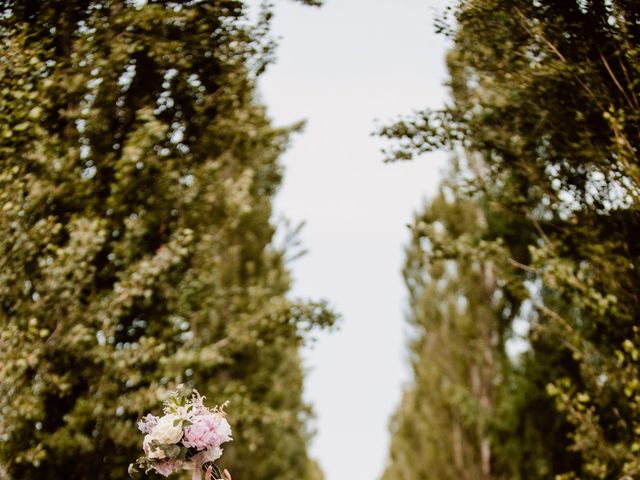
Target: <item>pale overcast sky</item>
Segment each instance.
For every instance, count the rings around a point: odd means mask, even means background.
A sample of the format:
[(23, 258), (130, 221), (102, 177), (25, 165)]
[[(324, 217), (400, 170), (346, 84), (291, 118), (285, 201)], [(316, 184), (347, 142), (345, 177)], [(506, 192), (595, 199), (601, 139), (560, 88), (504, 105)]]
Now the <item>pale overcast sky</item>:
[(328, 480), (376, 480), (382, 472), (389, 442), (388, 423), (401, 394), (402, 385), (409, 377), (406, 352), (405, 293), (400, 272), (412, 214), (436, 188), (447, 155), (434, 153), (417, 162), (385, 165), (379, 150), (384, 142), (371, 136), (375, 119), (386, 120), (427, 106), (440, 107), (446, 99), (444, 55), (446, 51), (445, 39), (433, 33), (434, 12), (443, 10), (446, 0), (329, 0), (318, 10), (284, 0), (277, 2), (274, 33), (281, 38), (277, 61), (259, 82), (262, 96), (277, 124), (282, 125), (306, 118), (308, 126), (283, 159), (286, 169), (285, 180), (276, 202), (276, 211), (295, 221), (307, 222), (301, 238), (310, 252), (292, 265), (295, 282), (293, 295), (328, 299), (343, 316), (341, 330), (320, 337), (314, 348), (305, 352), (305, 363), (309, 370), (305, 395), (317, 410), (316, 435), (311, 452), (319, 460)]

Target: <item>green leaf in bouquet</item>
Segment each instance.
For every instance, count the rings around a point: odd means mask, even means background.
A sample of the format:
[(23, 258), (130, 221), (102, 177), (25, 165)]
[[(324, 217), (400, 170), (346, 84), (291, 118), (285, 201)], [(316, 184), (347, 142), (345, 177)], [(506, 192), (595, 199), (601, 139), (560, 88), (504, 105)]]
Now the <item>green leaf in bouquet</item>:
[(181, 450), (180, 446), (174, 444), (163, 445), (163, 450), (167, 456), (168, 457), (174, 459), (180, 456)]
[(178, 446), (180, 450), (178, 454), (175, 458), (182, 461), (187, 461), (187, 458), (189, 453), (189, 449), (183, 446), (179, 445)]

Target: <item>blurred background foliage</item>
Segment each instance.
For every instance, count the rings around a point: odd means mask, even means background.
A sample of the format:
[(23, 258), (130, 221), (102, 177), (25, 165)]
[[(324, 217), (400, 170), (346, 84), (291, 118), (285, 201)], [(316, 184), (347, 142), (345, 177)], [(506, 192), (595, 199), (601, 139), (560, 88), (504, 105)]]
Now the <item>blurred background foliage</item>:
[(283, 176), (278, 159), (296, 128), (274, 128), (255, 95), (255, 81), (273, 56), (274, 43), (268, 35), (271, 12), (266, 6), (257, 20), (249, 22), (243, 1), (1, 0), (0, 5), (0, 351), (0, 479), (121, 479), (142, 448), (135, 422), (147, 411), (158, 410), (168, 391), (181, 382), (194, 386), (213, 403), (226, 401), (236, 437), (223, 460), (237, 478), (319, 480), (322, 474), (307, 452), (312, 411), (301, 399), (303, 376), (298, 349), (313, 329), (333, 326), (335, 316), (324, 302), (294, 301), (287, 296), (290, 280), (285, 263), (286, 247), (275, 247), (271, 202)]
[(640, 3), (629, 0), (462, 0), (446, 11), (436, 26), (453, 41), (449, 57), (451, 101), (443, 110), (418, 112), (380, 130), (381, 135), (389, 139), (388, 161), (406, 160), (435, 149), (448, 148), (455, 159), (438, 196), (416, 215), (406, 256), (405, 277), (410, 299), (408, 318), (413, 330), (410, 346), (413, 377), (391, 424), (392, 442), (384, 480), (463, 479), (628, 479), (640, 477), (640, 250), (637, 243), (640, 236)]

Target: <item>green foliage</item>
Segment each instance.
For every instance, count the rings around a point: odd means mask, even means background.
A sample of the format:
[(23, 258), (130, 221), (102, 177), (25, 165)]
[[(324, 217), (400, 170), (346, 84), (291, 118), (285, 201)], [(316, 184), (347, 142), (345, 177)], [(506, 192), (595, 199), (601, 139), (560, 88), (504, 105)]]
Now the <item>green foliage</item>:
[(502, 336), (499, 313), (505, 307), (505, 298), (498, 296), (496, 269), (491, 257), (477, 258), (474, 244), (483, 239), (486, 222), (483, 212), (472, 200), (459, 196), (459, 187), (451, 181), (442, 186), (439, 195), (414, 219), (412, 243), (408, 249), (404, 275), (410, 294), (410, 320), (415, 332), (410, 345), (414, 380), (405, 395), (392, 425), (391, 461), (382, 479), (462, 478), (477, 479), (490, 478), (492, 454), (488, 436), (488, 423), (496, 395), (495, 384), (500, 375), (503, 354), (497, 346), (496, 339)]
[[(637, 458), (638, 443), (637, 362), (632, 358), (638, 346), (637, 326), (640, 322), (638, 219), (640, 177), (637, 144), (640, 133), (640, 55), (639, 4), (626, 1), (584, 1), (464, 0), (455, 9), (454, 47), (448, 58), (453, 96), (451, 104), (441, 111), (425, 111), (381, 130), (392, 142), (387, 154), (389, 160), (408, 159), (437, 148), (451, 148), (469, 158), (470, 171), (460, 177), (472, 177), (473, 192), (487, 220), (484, 237), (500, 244), (503, 251), (498, 253), (477, 240), (474, 254), (479, 262), (493, 251), (501, 295), (513, 299), (512, 306), (501, 312), (506, 332), (514, 321), (527, 321), (528, 351), (517, 357), (505, 356), (488, 430), (494, 454), (494, 476), (510, 478), (574, 478), (589, 479), (634, 478), (639, 475)], [(402, 413), (410, 423), (418, 407)], [(424, 381), (416, 375), (416, 389)]]
[(317, 466), (307, 455), (309, 407), (301, 400), (303, 375), (297, 350), (310, 329), (331, 326), (335, 318), (323, 303), (296, 302), (287, 297), (289, 279), (282, 250), (272, 246), (271, 199), (282, 178), (278, 158), (286, 146), (291, 129), (275, 129), (254, 97), (254, 82), (273, 46), (268, 37), (268, 11), (254, 27), (243, 16), (243, 2), (232, 0), (204, 2), (45, 1), (0, 1), (0, 213), (0, 477), (9, 479), (62, 478), (120, 479), (139, 452), (141, 437), (134, 424), (143, 413), (156, 409), (177, 382), (195, 386), (213, 402), (231, 401), (228, 412), (237, 438), (224, 458), (240, 478), (318, 479)]

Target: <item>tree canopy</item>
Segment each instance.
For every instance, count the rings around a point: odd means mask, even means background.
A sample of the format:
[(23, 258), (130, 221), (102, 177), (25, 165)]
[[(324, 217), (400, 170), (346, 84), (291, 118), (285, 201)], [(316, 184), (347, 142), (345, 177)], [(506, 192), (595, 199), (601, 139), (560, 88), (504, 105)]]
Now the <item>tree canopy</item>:
[[(419, 344), (442, 343), (437, 349), (411, 349), (420, 364), (449, 365), (447, 372), (464, 367), (468, 359), (455, 354), (460, 343), (474, 344), (483, 339), (479, 332), (473, 341), (466, 336), (500, 324), (491, 352), (501, 360), (493, 378), (494, 399), (487, 415), (482, 395), (470, 394), (468, 403), (456, 401), (444, 388), (412, 399), (416, 391), (430, 387), (414, 365), (414, 383), (409, 388), (395, 420), (389, 472), (397, 471), (401, 459), (418, 451), (401, 426), (412, 422), (413, 431), (436, 420), (425, 412), (445, 402), (459, 416), (471, 407), (473, 426), (483, 419), (481, 431), (490, 441), (492, 478), (606, 479), (635, 478), (640, 472), (638, 457), (640, 408), (638, 334), (640, 319), (638, 279), (639, 190), (640, 90), (640, 5), (629, 1), (464, 0), (447, 12), (450, 22), (438, 22), (442, 31), (454, 40), (448, 59), (452, 97), (449, 106), (439, 111), (424, 111), (383, 128), (381, 134), (389, 139), (388, 160), (410, 159), (435, 149), (448, 148), (462, 165), (448, 199), (434, 201), (423, 213), (432, 219), (426, 225), (450, 224), (442, 220), (457, 205), (475, 202), (485, 220), (475, 237), (453, 238), (440, 250), (452, 257), (457, 270), (472, 279), (475, 271), (464, 266), (469, 254), (479, 266), (495, 268), (497, 280), (494, 296), (507, 301), (484, 319), (478, 317), (472, 330), (460, 327), (444, 341), (438, 332), (440, 306), (427, 312), (411, 307), (411, 321), (426, 326), (418, 332)], [(426, 456), (402, 478), (444, 478), (422, 473), (435, 467)], [(465, 291), (449, 280), (440, 283), (442, 306)], [(451, 438), (456, 423), (445, 422), (424, 438)], [(437, 256), (420, 267), (420, 275), (435, 282), (431, 269), (440, 261)], [(520, 354), (509, 354), (508, 347), (516, 338), (527, 347)], [(440, 452), (448, 463), (456, 465), (454, 448)], [(450, 311), (448, 321), (454, 326), (464, 315)], [(479, 449), (477, 438), (470, 438), (463, 445)], [(470, 373), (460, 380), (463, 386), (473, 383)], [(448, 382), (455, 383), (459, 377), (446, 372)], [(462, 313), (473, 314), (470, 301)], [(422, 251), (414, 246), (407, 259)]]
[(142, 414), (159, 407), (166, 392), (181, 382), (195, 387), (212, 402), (231, 401), (228, 411), (237, 435), (225, 458), (239, 478), (319, 479), (322, 475), (307, 453), (311, 409), (301, 399), (303, 377), (298, 348), (313, 328), (332, 326), (335, 317), (323, 302), (294, 301), (288, 295), (290, 280), (285, 261), (286, 246), (275, 244), (271, 202), (283, 175), (278, 159), (295, 128), (275, 128), (255, 96), (255, 81), (272, 57), (273, 42), (268, 33), (271, 13), (267, 7), (253, 24), (245, 17), (246, 4), (237, 0), (192, 1), (58, 0), (36, 1), (1, 0), (0, 9), (0, 253), (0, 477), (11, 479), (122, 479), (141, 447), (135, 423)]

